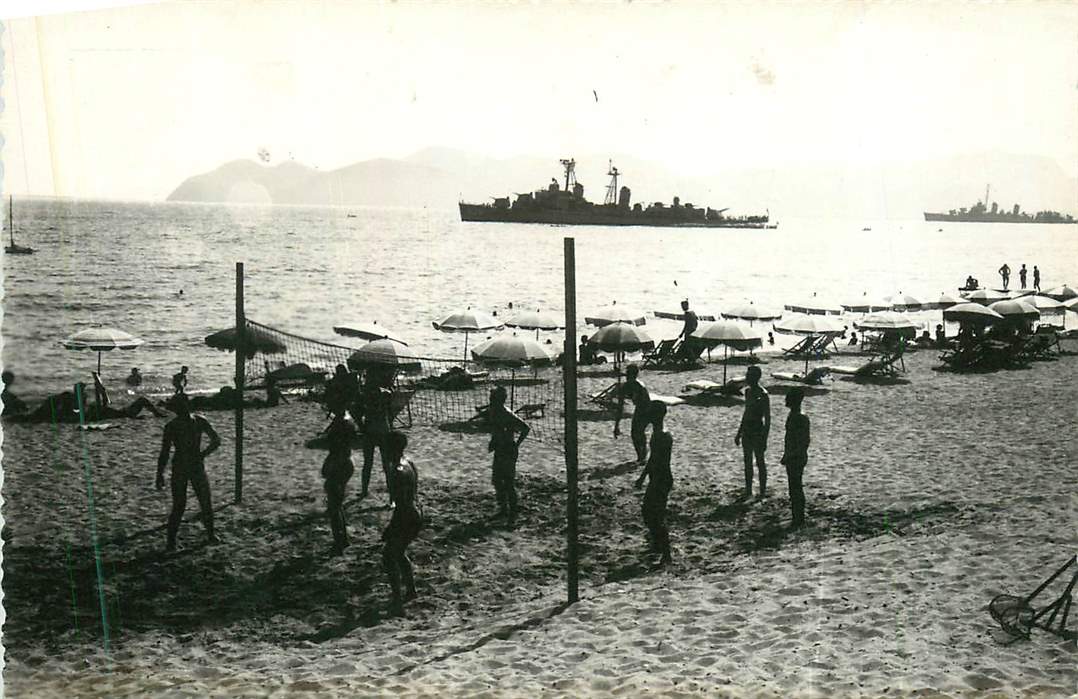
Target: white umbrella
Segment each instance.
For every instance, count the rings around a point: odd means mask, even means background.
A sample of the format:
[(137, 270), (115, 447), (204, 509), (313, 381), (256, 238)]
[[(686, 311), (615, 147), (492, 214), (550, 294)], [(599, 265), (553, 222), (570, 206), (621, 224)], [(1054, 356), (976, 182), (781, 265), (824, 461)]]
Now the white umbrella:
[(751, 323), (757, 320), (763, 321), (776, 320), (782, 317), (782, 312), (778, 310), (761, 306), (756, 306), (750, 301), (745, 304), (735, 305), (729, 308), (721, 314), (723, 318), (732, 319), (740, 319), (747, 320)]
[(553, 314), (536, 309), (534, 312), (524, 312), (515, 316), (510, 320), (506, 322), (506, 326), (513, 328), (520, 328), (536, 331), (536, 340), (540, 330), (551, 331), (564, 328), (564, 322), (562, 318)]
[(702, 325), (690, 336), (710, 345), (724, 345), (723, 383), (726, 383), (728, 354), (728, 350), (731, 346), (736, 350), (748, 350), (762, 345), (762, 337), (759, 332), (736, 323), (727, 321), (720, 321)]
[(515, 396), (515, 369), (520, 366), (528, 365), (537, 366), (549, 363), (554, 359), (541, 344), (529, 337), (518, 337), (515, 333), (511, 335), (502, 335), (483, 342), (476, 346), (472, 351), (473, 358), (481, 363), (498, 366), (507, 366), (511, 368), (510, 392), (510, 407), (512, 408)]
[(984, 304), (973, 302), (964, 302), (943, 310), (943, 318), (947, 321), (966, 323), (989, 324), (1001, 319), (1004, 317)]
[(374, 365), (391, 367), (408, 370), (416, 369), (421, 367), (420, 359), (415, 355), (411, 349), (397, 342), (387, 339), (379, 339), (368, 343), (354, 352), (347, 360), (349, 366), (353, 368), (364, 368)]
[(1063, 302), (1062, 304), (1066, 310), (1078, 313), (1078, 297), (1076, 297)]
[(887, 297), (894, 311), (916, 311), (921, 309), (923, 305), (922, 301), (910, 295), (899, 292), (898, 294)]
[(503, 323), (491, 315), (480, 311), (474, 311), (469, 308), (465, 310), (451, 314), (439, 322), (431, 323), (435, 329), (445, 332), (460, 332), (465, 334), (464, 357), (466, 362), (467, 356), (468, 335), (474, 332), (481, 332), (493, 329), (499, 329), (503, 327)]
[(144, 341), (125, 332), (114, 328), (91, 328), (77, 333), (62, 341), (63, 346), (68, 349), (77, 350), (90, 350), (98, 352), (98, 363), (97, 370), (100, 375), (101, 368), (101, 353), (115, 349), (124, 350), (130, 350), (135, 349), (142, 345)]
[(785, 305), (785, 309), (793, 312), (817, 315), (841, 315), (842, 311), (841, 306), (828, 300), (821, 298), (814, 292), (811, 297), (792, 303)]
[(1042, 293), (1059, 301), (1066, 301), (1073, 298), (1078, 298), (1078, 291), (1071, 287), (1065, 284), (1058, 286), (1050, 289)]
[(842, 304), (842, 308), (849, 312), (862, 313), (867, 313), (888, 310), (892, 308), (893, 304), (888, 300), (882, 297), (870, 296), (865, 291), (862, 296), (848, 304)]
[(616, 323), (624, 323), (637, 326), (646, 324), (646, 318), (644, 312), (627, 306), (617, 306), (616, 300), (612, 305), (601, 308), (585, 318), (586, 323), (600, 327)]
[(1040, 312), (1036, 309), (1022, 301), (1018, 300), (1004, 300), (989, 305), (989, 309), (994, 311), (1005, 318), (1014, 319), (1028, 319), (1033, 320), (1039, 318)]
[(369, 323), (360, 321), (340, 324), (333, 327), (334, 332), (342, 336), (353, 337), (369, 340), (388, 339), (406, 346), (408, 343), (395, 333), (380, 325), (376, 321)]
[(854, 323), (855, 328), (861, 330), (888, 331), (908, 334), (911, 330), (915, 333), (920, 326), (903, 315), (895, 312), (882, 312), (869, 315)]
[(1010, 299), (1009, 293), (990, 289), (980, 289), (963, 295), (967, 301), (976, 302), (986, 306), (998, 301)]
[(932, 307), (938, 309), (945, 309), (962, 302), (962, 300), (946, 293), (941, 293), (941, 295), (934, 301), (929, 304)]
[(1043, 314), (1063, 313), (1065, 309), (1064, 303), (1043, 295), (1027, 295), (1018, 299), (1020, 302), (1030, 306)]
[(592, 335), (588, 340), (588, 344), (595, 346), (600, 350), (605, 352), (614, 353), (616, 361), (619, 353), (650, 348), (654, 346), (654, 342), (645, 330), (631, 324), (619, 322), (606, 325)]
[(794, 314), (785, 318), (773, 326), (776, 331), (785, 334), (812, 335), (820, 335), (827, 334), (838, 335), (845, 331), (845, 327), (839, 320), (824, 316), (818, 316), (802, 314)]

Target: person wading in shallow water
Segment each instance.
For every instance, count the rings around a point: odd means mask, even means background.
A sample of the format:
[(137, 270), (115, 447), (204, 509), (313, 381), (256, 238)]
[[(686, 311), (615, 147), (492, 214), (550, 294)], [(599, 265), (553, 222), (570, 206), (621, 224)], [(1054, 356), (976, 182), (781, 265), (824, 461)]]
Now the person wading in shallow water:
[(644, 471), (637, 483), (638, 488), (645, 479), (650, 479), (642, 501), (642, 511), (644, 523), (648, 529), (652, 551), (661, 554), (660, 566), (672, 562), (669, 532), (666, 523), (666, 514), (668, 498), (673, 483), (671, 469), (672, 443), (672, 435), (662, 429), (667, 408), (665, 404), (659, 401), (652, 401), (647, 409), (652, 426), (652, 430), (650, 456)]
[[(383, 565), (389, 579), (392, 595), (392, 609), (395, 614), (403, 613), (403, 603), (416, 597), (413, 565), (407, 555), (407, 547), (418, 535), (423, 525), (423, 516), (418, 503), (418, 474), (414, 464), (403, 455), (407, 445), (407, 437), (399, 431), (393, 431), (386, 436), (386, 444), (392, 464), (393, 476), (390, 482), (394, 504), (394, 510), (389, 524), (383, 533)], [(403, 598), (401, 592), (402, 582), (406, 589)]]
[(745, 405), (742, 419), (735, 438), (735, 445), (740, 445), (743, 449), (745, 476), (745, 491), (742, 499), (749, 499), (752, 494), (753, 472), (753, 457), (759, 472), (759, 499), (766, 497), (767, 474), (764, 459), (770, 425), (770, 409), (769, 394), (759, 383), (762, 373), (758, 366), (753, 365), (746, 370), (746, 378), (748, 385), (745, 396)]
[(638, 379), (639, 373), (639, 367), (635, 364), (630, 364), (626, 370), (626, 381), (621, 387), (618, 398), (618, 410), (613, 433), (615, 437), (620, 436), (620, 424), (623, 414), (625, 398), (627, 397), (632, 401), (634, 408), (631, 424), (631, 438), (636, 454), (638, 466), (646, 463), (648, 451), (646, 429), (649, 422), (649, 408), (651, 401), (650, 395), (645, 385)]
[(510, 527), (514, 526), (518, 508), (518, 503), (515, 485), (516, 466), (519, 454), (519, 447), (530, 432), (530, 426), (504, 405), (508, 395), (504, 387), (499, 386), (491, 390), (488, 418), (492, 433), (488, 448), (493, 453), (492, 480), (499, 507), (496, 516), (507, 515), (507, 522)]
[[(172, 509), (168, 519), (167, 536), (167, 551), (176, 551), (176, 538), (186, 505), (188, 483), (193, 487), (200, 505), (201, 515), (209, 543), (220, 542), (214, 531), (213, 514), (210, 489), (203, 461), (220, 446), (220, 438), (206, 418), (191, 413), (187, 396), (181, 393), (171, 398), (171, 407), (177, 416), (166, 424), (157, 466), (156, 487), (160, 491), (165, 485), (164, 472), (170, 453), (174, 449), (170, 479), (172, 498)], [(204, 434), (209, 438), (209, 445), (203, 450), (200, 443)]]
[(348, 481), (355, 471), (351, 455), (353, 442), (357, 439), (357, 431), (354, 423), (348, 416), (347, 411), (342, 411), (336, 414), (325, 432), (329, 452), (324, 460), (321, 473), (325, 480), (324, 487), (326, 494), (326, 510), (334, 540), (332, 554), (337, 555), (342, 554), (349, 541), (344, 510), (345, 495)]

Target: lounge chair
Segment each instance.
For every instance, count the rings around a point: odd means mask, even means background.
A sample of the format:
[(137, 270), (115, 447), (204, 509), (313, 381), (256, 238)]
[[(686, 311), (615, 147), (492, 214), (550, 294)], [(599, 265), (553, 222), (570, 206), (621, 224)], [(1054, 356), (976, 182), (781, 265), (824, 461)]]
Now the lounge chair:
[(607, 408), (616, 408), (618, 403), (618, 391), (620, 387), (620, 382), (616, 382), (599, 391), (588, 395), (589, 401)]
[(646, 368), (655, 366), (659, 366), (673, 361), (674, 353), (678, 343), (677, 339), (661, 340), (651, 352), (644, 354), (642, 368)]
[(898, 350), (873, 356), (864, 364), (855, 367), (849, 366), (832, 366), (826, 367), (831, 373), (848, 375), (858, 378), (877, 377), (884, 376), (895, 377), (900, 371), (905, 372), (903, 357), (904, 351), (900, 348)]
[(394, 426), (405, 428), (412, 428), (412, 416), (410, 403), (415, 394), (415, 390), (396, 390), (391, 393), (389, 407), (391, 422)]
[(781, 350), (784, 355), (794, 357), (801, 357), (812, 352), (811, 350), (819, 340), (819, 336), (810, 335), (803, 338), (791, 348)]
[(830, 368), (825, 366), (823, 367), (817, 367), (804, 374), (800, 374), (788, 372), (773, 372), (771, 376), (779, 380), (796, 382), (808, 385), (818, 385), (822, 384), (823, 380), (830, 372)]
[(715, 393), (726, 396), (740, 395), (742, 391), (748, 384), (745, 375), (735, 377), (731, 377), (724, 383), (714, 381), (707, 379), (702, 379), (691, 382), (685, 385), (683, 390), (697, 390), (703, 393)]

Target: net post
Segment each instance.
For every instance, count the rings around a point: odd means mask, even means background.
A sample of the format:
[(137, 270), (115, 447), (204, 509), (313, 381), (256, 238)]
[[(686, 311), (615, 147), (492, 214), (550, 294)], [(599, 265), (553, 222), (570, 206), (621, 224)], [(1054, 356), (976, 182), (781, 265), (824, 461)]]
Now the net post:
[(563, 361), (565, 404), (565, 433), (564, 438), (567, 487), (567, 568), (568, 604), (578, 602), (578, 579), (579, 573), (577, 472), (578, 466), (577, 400), (576, 319), (575, 239), (567, 236), (564, 240), (565, 307), (566, 316)]
[(237, 335), (235, 377), (235, 383), (238, 399), (235, 410), (235, 481), (234, 502), (239, 504), (242, 500), (243, 453), (244, 422), (245, 346), (246, 324), (244, 301), (244, 262), (236, 262), (236, 281), (235, 326)]

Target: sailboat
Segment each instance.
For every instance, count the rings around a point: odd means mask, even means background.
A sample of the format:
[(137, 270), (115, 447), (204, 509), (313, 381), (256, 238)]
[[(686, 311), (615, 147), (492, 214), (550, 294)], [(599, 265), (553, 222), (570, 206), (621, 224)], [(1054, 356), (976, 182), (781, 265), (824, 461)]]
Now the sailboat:
[(10, 245), (5, 247), (5, 253), (12, 254), (33, 254), (35, 251), (32, 247), (22, 246), (15, 243), (13, 233), (13, 197), (9, 197), (9, 223)]

